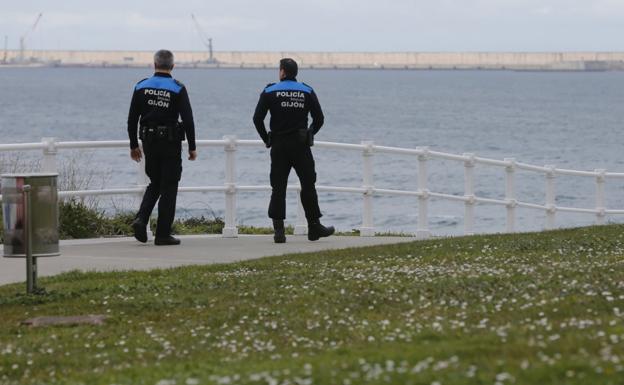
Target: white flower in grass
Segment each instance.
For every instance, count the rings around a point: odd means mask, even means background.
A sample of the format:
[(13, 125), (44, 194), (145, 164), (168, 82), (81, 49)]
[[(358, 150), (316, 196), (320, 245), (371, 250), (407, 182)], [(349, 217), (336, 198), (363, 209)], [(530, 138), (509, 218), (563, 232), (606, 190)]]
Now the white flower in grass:
[(176, 385), (176, 381), (171, 379), (162, 379), (155, 384), (157, 385)]
[(496, 380), (501, 383), (505, 381), (508, 381), (515, 382), (515, 377), (514, 377), (510, 374), (506, 372), (503, 372), (496, 375)]

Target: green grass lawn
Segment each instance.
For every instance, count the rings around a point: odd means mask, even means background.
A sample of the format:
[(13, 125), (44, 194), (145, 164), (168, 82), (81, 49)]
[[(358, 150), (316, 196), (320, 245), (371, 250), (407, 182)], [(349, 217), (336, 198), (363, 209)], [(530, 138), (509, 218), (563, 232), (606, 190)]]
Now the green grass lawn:
[[(513, 384), (624, 384), (624, 227), (616, 225), (533, 234), (472, 237), (424, 241), (407, 244), (269, 258), (241, 263), (140, 272), (100, 273), (72, 273), (40, 280), (49, 292), (43, 296), (25, 296), (23, 284), (0, 287), (0, 384), (139, 384), (162, 385), (231, 384)], [(104, 313), (110, 317), (105, 326), (31, 328), (19, 325), (22, 320), (39, 315), (79, 315)]]

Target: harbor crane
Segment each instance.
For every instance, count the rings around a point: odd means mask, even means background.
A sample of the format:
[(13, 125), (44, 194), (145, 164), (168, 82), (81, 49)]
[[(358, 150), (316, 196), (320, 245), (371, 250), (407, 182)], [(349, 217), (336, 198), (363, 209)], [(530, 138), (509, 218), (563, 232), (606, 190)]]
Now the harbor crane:
[(190, 14), (192, 19), (195, 27), (202, 42), (208, 49), (209, 53), (209, 57), (206, 63), (212, 64), (216, 64), (217, 62), (213, 55), (213, 51), (212, 38), (208, 37), (201, 27), (194, 14)]
[(20, 37), (19, 56), (19, 62), (23, 63), (25, 60), (25, 58), (26, 40), (31, 33), (34, 32), (41, 19), (43, 15), (42, 13), (39, 13), (35, 21), (29, 29)]

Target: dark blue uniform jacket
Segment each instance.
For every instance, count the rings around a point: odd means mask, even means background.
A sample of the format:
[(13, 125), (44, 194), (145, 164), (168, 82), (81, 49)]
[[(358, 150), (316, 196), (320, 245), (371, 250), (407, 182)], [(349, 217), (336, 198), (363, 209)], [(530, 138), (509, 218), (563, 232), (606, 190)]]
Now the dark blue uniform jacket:
[(138, 125), (143, 126), (176, 126), (180, 117), (184, 127), (185, 135), (188, 141), (189, 150), (196, 150), (194, 121), (191, 107), (187, 91), (183, 84), (172, 78), (170, 74), (156, 72), (153, 77), (142, 80), (135, 86), (128, 117), (128, 132), (130, 140), (130, 147), (133, 149), (139, 146), (137, 137)]
[[(261, 94), (253, 118), (254, 124), (263, 142), (268, 143), (268, 134), (264, 122), (267, 112), (271, 111), (270, 128), (272, 136), (282, 136), (294, 133), (301, 129), (310, 129), (316, 134), (324, 124), (324, 116), (316, 94), (312, 88), (304, 83), (299, 83), (293, 78), (284, 80), (276, 84), (269, 84)], [(308, 114), (312, 115), (312, 123), (308, 128)]]

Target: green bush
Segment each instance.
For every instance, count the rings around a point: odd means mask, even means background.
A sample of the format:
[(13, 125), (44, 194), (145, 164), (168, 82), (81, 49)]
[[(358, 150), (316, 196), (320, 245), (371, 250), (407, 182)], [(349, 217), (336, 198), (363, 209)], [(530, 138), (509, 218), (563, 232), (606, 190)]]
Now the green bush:
[[(182, 234), (186, 235), (191, 234), (219, 234), (222, 232), (224, 225), (224, 221), (220, 218), (208, 219), (203, 216), (199, 218), (194, 217), (185, 219), (179, 219), (174, 222), (172, 228), (173, 234)], [(155, 219), (152, 223), (152, 230), (155, 232), (156, 222)]]
[[(118, 213), (112, 216), (108, 216), (102, 211), (76, 200), (61, 202), (59, 206), (60, 233), (61, 239), (125, 236), (133, 236), (133, 231), (131, 225), (135, 217), (133, 213), (126, 212)], [(173, 234), (181, 235), (200, 234), (220, 234), (225, 224), (221, 218), (207, 218), (202, 216), (176, 220), (173, 224), (172, 229)], [(150, 222), (151, 231), (155, 232), (157, 222), (155, 218)]]
[(102, 218), (99, 213), (86, 207), (82, 202), (72, 200), (70, 201), (63, 201), (59, 203), (59, 234), (60, 238), (85, 238), (94, 237), (98, 230), (99, 223)]
[(59, 230), (61, 239), (73, 239), (123, 236), (132, 236), (132, 231), (131, 224), (134, 219), (134, 214), (125, 212), (116, 214), (113, 216), (107, 216), (104, 212), (77, 200), (59, 202)]
[[(261, 235), (271, 235), (275, 232), (272, 227), (256, 227), (250, 226), (242, 225), (238, 227), (238, 234)], [(287, 235), (292, 235), (294, 232), (294, 227), (289, 225), (285, 227), (285, 231)]]
[(104, 217), (104, 221), (106, 222), (106, 227), (100, 236), (131, 236), (133, 232), (131, 225), (135, 218), (135, 214), (128, 212), (124, 212), (122, 213), (118, 213), (111, 217)]

